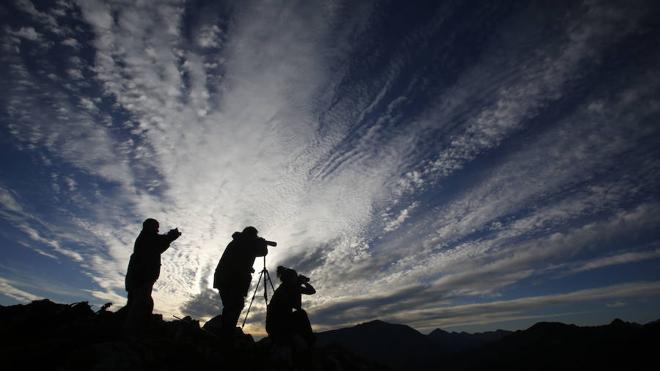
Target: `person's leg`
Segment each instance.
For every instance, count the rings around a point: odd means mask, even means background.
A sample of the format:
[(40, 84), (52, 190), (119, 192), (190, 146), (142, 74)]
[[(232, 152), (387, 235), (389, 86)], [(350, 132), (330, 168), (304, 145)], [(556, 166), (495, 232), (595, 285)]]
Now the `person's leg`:
[(125, 334), (142, 336), (143, 335), (148, 325), (153, 307), (153, 301), (151, 297), (152, 287), (152, 283), (146, 283), (146, 284), (133, 288), (130, 293), (130, 304), (128, 307), (125, 324)]
[(153, 314), (154, 302), (152, 297), (153, 285), (156, 282), (146, 285), (145, 290), (146, 290), (145, 295), (148, 299), (147, 303), (147, 307), (144, 312), (148, 312), (151, 316), (152, 312)]
[(294, 330), (294, 332), (299, 333), (305, 340), (310, 347), (314, 345), (315, 341), (315, 336), (313, 332), (309, 318), (307, 314), (304, 310), (297, 310), (292, 315), (292, 319)]
[(223, 305), (222, 316), (221, 318), (222, 322), (222, 333), (226, 339), (233, 339), (233, 334), (242, 310), (244, 306), (244, 298), (242, 295), (234, 293), (220, 293)]
[(307, 313), (303, 310), (297, 310), (291, 314), (291, 332), (292, 330), (291, 341), (294, 352), (294, 360), (300, 369), (308, 369), (312, 368), (312, 349), (315, 343), (315, 339)]
[(132, 291), (128, 291), (127, 294), (127, 301), (125, 306), (127, 311), (131, 306), (133, 301), (133, 296)]
[(145, 308), (143, 309), (142, 316), (144, 326), (143, 327), (144, 330), (151, 330), (152, 321), (152, 317), (154, 305), (154, 300), (153, 302), (152, 294), (153, 286), (155, 282), (153, 282), (146, 285), (144, 295), (146, 300), (145, 303)]

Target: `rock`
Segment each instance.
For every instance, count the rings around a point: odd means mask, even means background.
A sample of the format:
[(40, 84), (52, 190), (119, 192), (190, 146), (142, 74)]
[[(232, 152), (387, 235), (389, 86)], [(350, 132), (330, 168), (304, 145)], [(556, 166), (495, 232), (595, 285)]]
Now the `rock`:
[[(48, 300), (41, 300), (24, 305), (0, 307), (0, 329), (3, 335), (0, 339), (0, 357), (3, 361), (3, 369), (78, 370), (170, 370), (231, 370), (254, 371), (290, 369), (288, 364), (281, 365), (277, 359), (270, 356), (277, 352), (267, 338), (255, 343), (253, 337), (236, 328), (234, 345), (232, 349), (224, 348), (214, 332), (218, 330), (219, 315), (200, 329), (198, 321), (188, 316), (174, 321), (164, 321), (160, 315), (153, 315), (149, 332), (142, 338), (125, 339), (121, 332), (125, 309), (113, 312), (107, 310), (109, 305), (94, 313), (87, 302), (68, 304), (58, 304)], [(311, 352), (304, 369), (312, 371), (339, 370), (377, 370), (370, 363), (339, 348), (316, 348)]]
[(217, 336), (219, 336), (222, 328), (221, 315), (217, 315), (205, 323), (203, 327), (201, 328), (208, 332)]

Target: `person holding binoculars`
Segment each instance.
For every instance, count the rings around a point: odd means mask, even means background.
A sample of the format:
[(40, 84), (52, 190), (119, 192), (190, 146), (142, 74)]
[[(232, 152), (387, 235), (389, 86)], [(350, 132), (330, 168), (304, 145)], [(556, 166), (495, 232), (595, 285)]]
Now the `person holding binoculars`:
[(267, 307), (266, 330), (275, 345), (291, 347), (295, 355), (302, 355), (307, 353), (314, 344), (315, 340), (307, 313), (302, 308), (302, 294), (309, 295), (315, 294), (316, 290), (309, 282), (309, 278), (303, 275), (298, 274), (295, 270), (278, 265), (277, 274), (281, 283), (274, 293), (271, 301)]

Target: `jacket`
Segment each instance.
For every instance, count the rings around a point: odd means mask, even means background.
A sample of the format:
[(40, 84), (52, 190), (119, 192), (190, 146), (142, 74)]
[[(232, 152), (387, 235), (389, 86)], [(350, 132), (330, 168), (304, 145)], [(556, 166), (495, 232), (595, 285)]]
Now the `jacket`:
[(235, 232), (232, 236), (232, 240), (226, 248), (215, 270), (213, 287), (218, 289), (222, 292), (239, 294), (246, 296), (250, 285), (253, 271), (253, 265), (256, 257), (267, 255), (268, 251), (266, 242), (263, 238), (251, 236), (246, 236), (239, 232)]
[(134, 250), (130, 258), (127, 272), (125, 280), (125, 287), (127, 291), (148, 283), (153, 284), (159, 278), (161, 262), (161, 254), (168, 249), (173, 240), (172, 236), (166, 234), (162, 235), (149, 231), (142, 230), (136, 240), (134, 246)]

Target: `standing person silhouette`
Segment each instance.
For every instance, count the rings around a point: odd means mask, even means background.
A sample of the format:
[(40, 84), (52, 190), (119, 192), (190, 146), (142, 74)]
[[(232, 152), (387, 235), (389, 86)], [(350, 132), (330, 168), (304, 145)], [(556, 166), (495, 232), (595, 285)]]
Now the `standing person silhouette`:
[(126, 333), (141, 335), (148, 325), (153, 310), (154, 304), (151, 296), (153, 287), (160, 274), (161, 254), (167, 250), (172, 242), (182, 235), (177, 229), (172, 229), (166, 234), (158, 234), (159, 224), (157, 220), (148, 217), (143, 223), (143, 227), (134, 244), (134, 250), (130, 258), (127, 273), (125, 279), (125, 287), (128, 294), (128, 300), (126, 305), (127, 313), (125, 328)]
[(267, 245), (275, 246), (276, 244), (258, 236), (256, 227), (248, 226), (241, 232), (234, 232), (231, 241), (226, 248), (215, 270), (213, 287), (218, 289), (223, 306), (221, 318), (223, 340), (230, 344), (233, 343), (233, 339), (235, 328), (245, 303), (245, 298), (248, 292), (254, 271), (253, 266), (256, 257), (268, 255)]
[(315, 340), (307, 314), (301, 307), (302, 294), (312, 295), (317, 292), (309, 282), (309, 278), (298, 274), (295, 270), (278, 265), (277, 275), (281, 282), (280, 286), (276, 289), (270, 302), (267, 307), (266, 329), (274, 344), (292, 346), (294, 353), (304, 353), (309, 351)]

